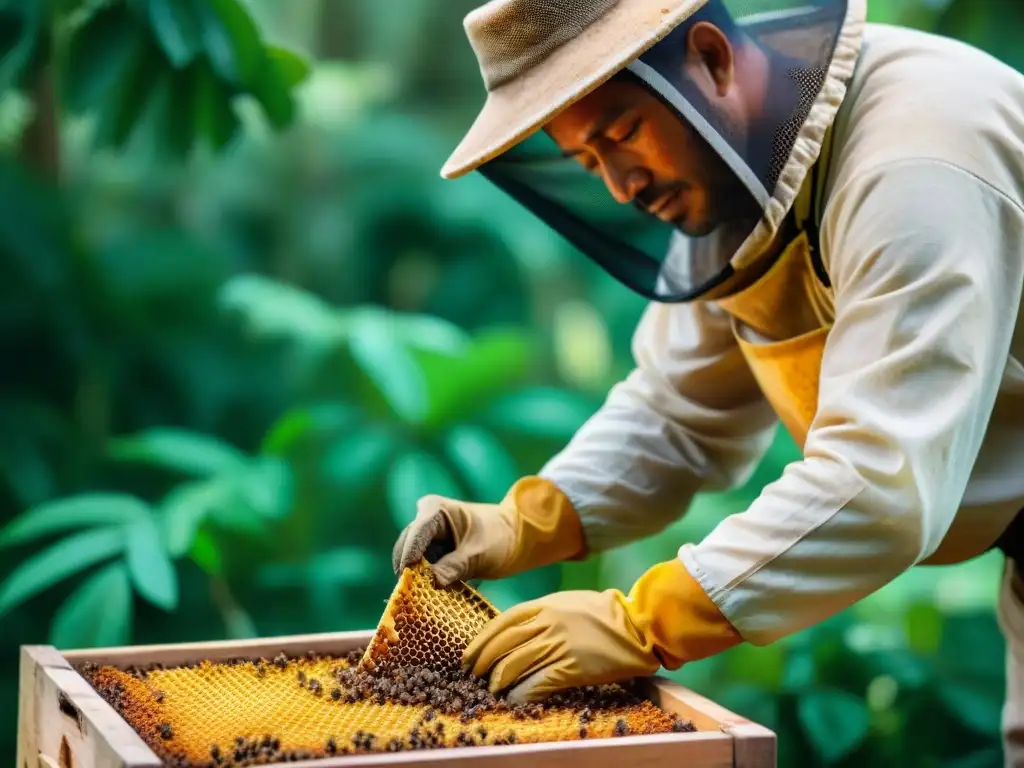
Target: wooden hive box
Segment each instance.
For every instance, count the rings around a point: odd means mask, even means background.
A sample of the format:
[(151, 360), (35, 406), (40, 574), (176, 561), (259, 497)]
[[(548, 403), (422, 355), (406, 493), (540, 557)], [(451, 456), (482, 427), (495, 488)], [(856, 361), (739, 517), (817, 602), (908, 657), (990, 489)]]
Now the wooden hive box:
[[(21, 649), (19, 693), (17, 768), (155, 768), (166, 764), (119, 712), (105, 700), (75, 668), (87, 662), (124, 668), (161, 664), (168, 666), (234, 659), (270, 659), (282, 653), (298, 657), (311, 651), (321, 654), (342, 655), (366, 646), (374, 632), (348, 632), (239, 641), (128, 647), (61, 652), (50, 646), (26, 646)], [(692, 722), (697, 731), (570, 741), (448, 748), (387, 754), (352, 754), (286, 763), (294, 768), (340, 768), (458, 766), (465, 768), (548, 768), (561, 764), (564, 768), (663, 768), (682, 766), (689, 768), (774, 768), (776, 764), (776, 734), (667, 679), (656, 677), (643, 681), (642, 694), (662, 710)]]

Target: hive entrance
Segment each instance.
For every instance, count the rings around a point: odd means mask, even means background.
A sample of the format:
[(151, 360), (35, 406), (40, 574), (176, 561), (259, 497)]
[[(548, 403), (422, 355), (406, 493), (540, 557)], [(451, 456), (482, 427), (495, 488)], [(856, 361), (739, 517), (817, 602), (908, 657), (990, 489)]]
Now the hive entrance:
[(180, 768), (216, 768), (349, 754), (599, 738), (695, 729), (618, 686), (572, 690), (553, 697), (542, 705), (511, 707), (488, 692), (486, 682), (460, 670), (462, 650), (497, 610), (466, 584), (443, 590), (434, 588), (427, 563), (403, 572), (370, 644), (345, 655), (279, 656), (273, 659), (206, 661), (171, 668), (123, 669), (83, 665), (79, 671), (112, 704), (162, 759)]

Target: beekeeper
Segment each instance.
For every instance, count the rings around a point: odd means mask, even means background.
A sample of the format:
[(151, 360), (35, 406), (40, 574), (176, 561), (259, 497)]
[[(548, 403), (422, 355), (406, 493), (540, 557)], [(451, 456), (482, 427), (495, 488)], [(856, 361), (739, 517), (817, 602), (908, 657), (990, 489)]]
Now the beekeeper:
[(906, 29), (865, 23), (865, 0), (806, 0), (800, 5), (742, 0), (743, 17), (718, 0), (492, 0), (464, 21), (488, 94), (480, 115), (441, 172), (450, 179), (478, 170), (649, 303), (634, 336), (636, 367), (563, 450), (536, 475), (519, 480), (498, 505), (428, 496), (395, 545), (394, 568), (417, 561), (430, 540), (449, 537), (456, 548), (434, 566), (439, 580), (495, 579), (619, 546), (660, 531), (683, 515), (697, 492), (735, 487), (749, 478), (781, 422), (803, 451), (746, 511), (726, 517), (701, 543), (681, 543), (677, 558), (650, 566), (629, 591), (561, 592), (508, 609), (470, 645), (465, 663), (517, 700), (540, 699), (559, 689), (671, 670), (745, 642), (763, 646), (822, 621), (881, 588), (914, 565), (962, 562), (999, 545), (1008, 556), (998, 613), (1008, 642), (1007, 763), (1024, 765), (1024, 587), (1013, 557), (1024, 538), (1009, 528), (1024, 504), (1024, 335), (1019, 310), (1024, 279), (1024, 77), (971, 46)]

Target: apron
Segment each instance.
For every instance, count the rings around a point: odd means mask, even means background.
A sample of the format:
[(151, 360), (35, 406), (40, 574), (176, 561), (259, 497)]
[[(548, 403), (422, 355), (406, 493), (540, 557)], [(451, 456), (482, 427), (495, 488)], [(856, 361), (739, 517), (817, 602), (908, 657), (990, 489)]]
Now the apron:
[(833, 322), (830, 291), (821, 284), (815, 271), (808, 233), (804, 231), (788, 244), (771, 268), (758, 280), (739, 292), (716, 302), (731, 316), (732, 329), (746, 362), (764, 395), (795, 442), (802, 450), (817, 408), (820, 370), (827, 337)]
[[(780, 421), (802, 452), (817, 410), (821, 366), (828, 336), (834, 322), (834, 293), (818, 252), (817, 211), (821, 193), (817, 169), (827, 166), (830, 137), (826, 137), (821, 158), (814, 168), (810, 181), (794, 205), (795, 222), (799, 233), (782, 248), (780, 254), (763, 275), (737, 291), (713, 301), (730, 316), (733, 334), (752, 374)], [(962, 529), (955, 523), (935, 553), (919, 564), (924, 565), (952, 564), (969, 560), (997, 547), (1009, 558), (1024, 566), (1024, 515), (1019, 514), (995, 542), (969, 533), (967, 520)]]
[(831, 286), (818, 254), (817, 220), (822, 192), (818, 170), (828, 165), (832, 132), (828, 130), (820, 155), (809, 180), (794, 203), (794, 214), (799, 234), (784, 246), (779, 256), (763, 275), (738, 291), (715, 301), (731, 318), (733, 333), (747, 364), (765, 397), (801, 451), (817, 409), (820, 372), (826, 341), (834, 319), (834, 305)]

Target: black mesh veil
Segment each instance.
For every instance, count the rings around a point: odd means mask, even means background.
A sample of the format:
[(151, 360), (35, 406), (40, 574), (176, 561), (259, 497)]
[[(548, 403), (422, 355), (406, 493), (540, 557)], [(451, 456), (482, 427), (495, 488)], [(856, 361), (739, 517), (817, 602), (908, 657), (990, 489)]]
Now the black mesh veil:
[[(710, 0), (697, 13), (571, 110), (500, 156), (481, 166), (480, 172), (558, 232), (576, 248), (631, 289), (655, 301), (676, 302), (696, 299), (732, 276), (732, 259), (760, 221), (799, 132), (824, 82), (846, 13), (846, 0), (807, 0), (793, 3), (746, 0)], [(699, 21), (708, 21), (725, 34), (735, 55), (734, 72), (746, 79), (742, 97), (715, 92), (688, 54), (688, 34)], [(618, 135), (588, 139), (585, 150), (567, 139), (593, 115), (609, 114), (602, 127), (619, 120)], [(737, 121), (737, 99), (745, 99), (738, 112), (746, 118)], [(666, 128), (664, 117), (678, 123)]]

